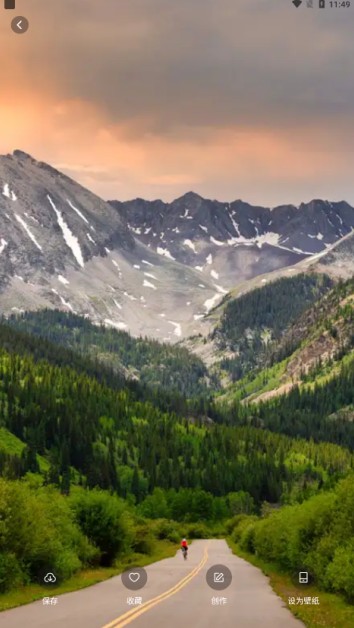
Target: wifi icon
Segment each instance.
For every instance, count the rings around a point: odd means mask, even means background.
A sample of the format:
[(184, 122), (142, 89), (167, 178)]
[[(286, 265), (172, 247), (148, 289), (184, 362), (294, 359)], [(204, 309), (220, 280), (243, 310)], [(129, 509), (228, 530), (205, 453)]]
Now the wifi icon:
[(293, 3), (296, 8), (300, 7), (301, 3), (302, 5), (302, 0), (293, 0)]

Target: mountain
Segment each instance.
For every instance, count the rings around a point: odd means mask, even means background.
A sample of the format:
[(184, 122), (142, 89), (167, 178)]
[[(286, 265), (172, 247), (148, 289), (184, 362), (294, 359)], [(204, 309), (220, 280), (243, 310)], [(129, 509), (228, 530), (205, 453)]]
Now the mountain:
[(93, 322), (128, 331), (135, 336), (144, 335), (172, 343), (200, 333), (207, 314), (220, 302), (230, 289), (247, 284), (265, 273), (284, 273), (288, 269), (298, 273), (298, 264), (309, 263), (315, 255), (322, 255), (354, 228), (354, 209), (344, 202), (313, 201), (296, 207), (292, 205), (274, 208), (254, 207), (241, 201), (225, 203), (205, 199), (191, 192), (169, 204), (158, 201), (105, 202), (59, 171), (21, 151), (12, 154), (0, 157), (0, 301), (2, 314), (43, 309), (60, 309), (89, 317)]
[(187, 330), (195, 327), (195, 317), (201, 316), (223, 291), (206, 278), (202, 281), (197, 271), (161, 256), (133, 237), (125, 221), (114, 208), (60, 172), (20, 151), (0, 158), (0, 209), (1, 221), (0, 244), (0, 297), (2, 313), (49, 308), (59, 308), (89, 316), (94, 322), (128, 330), (135, 335), (144, 334), (177, 341)]
[(343, 238), (338, 242), (334, 243), (327, 251), (320, 255), (310, 267), (311, 267), (318, 272), (325, 272), (334, 277), (346, 279), (350, 278), (354, 273), (354, 233), (349, 231), (348, 235)]
[(140, 199), (124, 203), (111, 200), (111, 205), (116, 208), (120, 216), (125, 219), (131, 232), (140, 241), (161, 255), (167, 256), (198, 270), (202, 276), (212, 279), (228, 289), (255, 276), (293, 265), (301, 260), (322, 252), (350, 232), (354, 226), (354, 208), (343, 201), (334, 203), (319, 200), (303, 203), (299, 206), (285, 205), (272, 208), (253, 206), (240, 200), (228, 203), (205, 199), (190, 191), (185, 195), (169, 204), (159, 200), (151, 202)]
[[(345, 379), (347, 371), (354, 372), (354, 278), (334, 282), (327, 276), (315, 273), (280, 279), (264, 287), (250, 292), (239, 299), (227, 299), (217, 322), (207, 336), (191, 338), (184, 343), (203, 359), (206, 355), (213, 356), (208, 369), (224, 381), (225, 392), (218, 397), (218, 402), (227, 404), (241, 400), (245, 405), (273, 402), (288, 408), (288, 397), (294, 400), (298, 414), (304, 414), (298, 433), (306, 435), (306, 427), (317, 421), (307, 411), (308, 402), (312, 404), (313, 412), (319, 413), (326, 422), (331, 414), (330, 422), (323, 430), (321, 438), (330, 440), (330, 431), (334, 432), (333, 438), (337, 443), (349, 429), (347, 419), (353, 415), (354, 399)], [(296, 426), (277, 423), (275, 430), (295, 435)], [(342, 426), (338, 431), (332, 430), (337, 411)], [(292, 300), (295, 304), (294, 291), (298, 294), (295, 308), (288, 307)], [(302, 393), (306, 401), (300, 402), (298, 398)], [(272, 430), (271, 409), (268, 418)], [(315, 395), (308, 401), (306, 395)]]

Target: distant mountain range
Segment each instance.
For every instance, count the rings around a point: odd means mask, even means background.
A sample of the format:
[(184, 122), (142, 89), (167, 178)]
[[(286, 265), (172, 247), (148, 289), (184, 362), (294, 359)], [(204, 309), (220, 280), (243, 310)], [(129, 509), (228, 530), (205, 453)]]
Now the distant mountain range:
[(170, 204), (139, 199), (123, 203), (118, 201), (105, 202), (62, 173), (18, 150), (12, 154), (0, 157), (0, 308), (4, 314), (47, 307), (71, 311), (88, 316), (96, 323), (101, 323), (156, 338), (174, 341), (198, 333), (201, 320), (216, 305), (230, 289), (261, 274), (280, 270), (321, 254), (321, 265), (332, 265), (324, 253), (336, 255), (333, 244), (346, 241), (354, 225), (354, 209), (345, 202), (334, 203), (318, 200), (297, 207), (290, 205), (273, 208), (255, 207), (241, 201), (226, 203), (208, 200), (190, 192)]
[(235, 285), (241, 279), (249, 278), (324, 251), (352, 230), (354, 226), (354, 208), (344, 201), (335, 203), (319, 200), (303, 203), (298, 207), (287, 205), (270, 208), (253, 206), (240, 200), (228, 203), (204, 199), (192, 191), (169, 204), (158, 201), (149, 202), (139, 199), (124, 203), (116, 201), (111, 202), (136, 238), (160, 254), (195, 268), (207, 275), (221, 280), (228, 287)]

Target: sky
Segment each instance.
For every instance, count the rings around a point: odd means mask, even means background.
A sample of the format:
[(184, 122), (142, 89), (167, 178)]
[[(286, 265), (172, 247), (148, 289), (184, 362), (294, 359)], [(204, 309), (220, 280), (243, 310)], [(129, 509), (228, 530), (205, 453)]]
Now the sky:
[(209, 198), (227, 201), (239, 199), (266, 206), (307, 201), (316, 198), (354, 202), (354, 1), (351, 9), (308, 9), (305, 2), (298, 10), (287, 0), (17, 0), (16, 14), (28, 17), (31, 27), (25, 35), (15, 35), (9, 26), (14, 12), (0, 10), (0, 155), (19, 149), (53, 165), (104, 198), (125, 200), (138, 197), (169, 201), (191, 190)]

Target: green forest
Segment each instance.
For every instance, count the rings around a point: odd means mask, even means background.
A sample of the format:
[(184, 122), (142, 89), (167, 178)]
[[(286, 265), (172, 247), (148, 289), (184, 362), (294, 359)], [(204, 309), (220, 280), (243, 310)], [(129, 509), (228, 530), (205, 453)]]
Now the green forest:
[(183, 347), (159, 342), (146, 337), (134, 338), (126, 332), (102, 325), (95, 325), (87, 319), (70, 313), (47, 309), (37, 312), (29, 312), (22, 315), (10, 317), (5, 323), (18, 329), (46, 339), (63, 347), (67, 347), (79, 354), (89, 356), (112, 368), (116, 372), (130, 379), (137, 378), (141, 384), (171, 392), (178, 392), (188, 397), (204, 394), (217, 387), (218, 383), (214, 376), (210, 376), (203, 361)]
[[(321, 367), (287, 394), (257, 403), (220, 403), (217, 398), (221, 385), (201, 360), (182, 347), (163, 345), (145, 338), (132, 339), (127, 333), (96, 326), (76, 315), (45, 311), (3, 319), (0, 325), (0, 593), (4, 596), (15, 588), (38, 582), (44, 569), (52, 567), (62, 582), (88, 568), (111, 568), (130, 556), (153, 556), (157, 543), (164, 542), (176, 547), (182, 535), (189, 538), (228, 537), (244, 551), (275, 563), (289, 574), (306, 567), (318, 587), (342, 595), (349, 603), (354, 601), (354, 582), (349, 568), (353, 560), (354, 424), (343, 410), (354, 406), (354, 359), (350, 345), (343, 351), (332, 374), (325, 378)], [(251, 323), (259, 332), (274, 319), (271, 336), (280, 343), (290, 328), (317, 308), (323, 328), (330, 329), (340, 321), (351, 333), (352, 311), (347, 306), (335, 315), (326, 304), (350, 288), (341, 286), (331, 288), (330, 281), (300, 275), (260, 289), (259, 293), (228, 306), (226, 330), (229, 342), (238, 343)], [(252, 368), (261, 368), (262, 360), (251, 342), (248, 350), (256, 352)], [(297, 307), (287, 314), (286, 310), (297, 291), (301, 296)], [(278, 298), (279, 308), (275, 314), (273, 300)], [(252, 318), (249, 311), (259, 308)]]
[(227, 348), (237, 353), (237, 357), (222, 360), (221, 367), (230, 373), (233, 381), (239, 380), (251, 370), (263, 367), (274, 360), (273, 354), (278, 352), (278, 343), (285, 330), (306, 310), (328, 292), (333, 285), (332, 281), (327, 275), (305, 274), (299, 274), (293, 277), (282, 278), (251, 291), (235, 299), (226, 298), (226, 303), (219, 321), (210, 337), (216, 341), (220, 349)]

